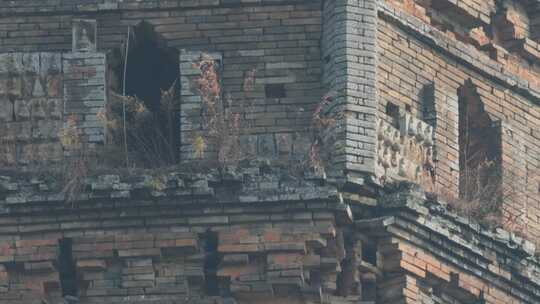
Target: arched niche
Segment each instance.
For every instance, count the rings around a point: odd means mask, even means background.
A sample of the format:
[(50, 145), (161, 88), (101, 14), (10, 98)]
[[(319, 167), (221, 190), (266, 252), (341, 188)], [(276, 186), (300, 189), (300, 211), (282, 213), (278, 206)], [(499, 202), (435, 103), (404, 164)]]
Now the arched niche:
[(500, 123), (496, 122), (486, 111), (480, 95), (477, 92), (476, 88), (471, 80), (467, 80), (458, 90), (459, 106), (459, 157), (460, 179), (460, 197), (469, 200), (480, 200), (484, 199), (488, 196), (492, 198), (496, 191), (500, 190), (501, 174), (501, 132)]

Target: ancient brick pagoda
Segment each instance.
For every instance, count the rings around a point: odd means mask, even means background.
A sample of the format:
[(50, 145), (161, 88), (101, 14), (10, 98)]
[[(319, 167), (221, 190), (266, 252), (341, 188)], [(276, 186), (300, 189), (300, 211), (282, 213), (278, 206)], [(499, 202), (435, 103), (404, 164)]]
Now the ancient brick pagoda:
[[(540, 2), (532, 0), (25, 0), (0, 0), (0, 304), (38, 304), (301, 303), (351, 304), (356, 303), (460, 303), (540, 303), (540, 262), (535, 244), (540, 244)], [(79, 136), (76, 144), (95, 152), (109, 145), (110, 128), (98, 117), (122, 94), (138, 96), (154, 114), (161, 105), (149, 103), (170, 87), (174, 90), (174, 164), (166, 168), (96, 172), (71, 180), (49, 173), (79, 158), (80, 151), (71, 149), (65, 137), (73, 130)], [(247, 123), (238, 136), (241, 151), (252, 156), (233, 165), (212, 165), (220, 155), (218, 146), (197, 144), (195, 133), (205, 129), (205, 95), (192, 84), (202, 76), (197, 64), (203, 57), (214, 63), (222, 93), (233, 113), (236, 100), (249, 101), (249, 111), (240, 112)], [(323, 140), (328, 157), (318, 166), (304, 161)], [(313, 129), (313, 118), (323, 114), (325, 129)], [(252, 75), (252, 90), (245, 91), (246, 77)], [(291, 168), (293, 163), (305, 163), (302, 172)]]

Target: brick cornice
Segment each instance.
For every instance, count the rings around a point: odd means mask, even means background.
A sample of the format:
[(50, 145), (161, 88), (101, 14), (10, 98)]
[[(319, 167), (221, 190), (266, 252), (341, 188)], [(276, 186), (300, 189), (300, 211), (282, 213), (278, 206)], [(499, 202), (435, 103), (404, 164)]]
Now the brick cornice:
[(439, 52), (472, 70), (480, 74), (488, 79), (522, 95), (536, 105), (540, 105), (540, 88), (534, 87), (526, 80), (520, 78), (516, 75), (505, 69), (503, 65), (493, 60), (487, 55), (476, 49), (475, 47), (456, 40), (449, 37), (439, 30), (415, 17), (396, 9), (385, 3), (379, 2), (378, 8), (379, 18), (383, 19), (397, 26), (406, 32), (411, 34), (419, 40), (425, 43), (435, 50)]
[(532, 243), (502, 229), (490, 230), (475, 222), (447, 210), (445, 203), (426, 198), (423, 191), (413, 184), (405, 183), (382, 196), (379, 200), (379, 205), (381, 218), (356, 221), (356, 230), (379, 237), (384, 234), (410, 246), (421, 250), (463, 272), (502, 290), (526, 303), (537, 303), (540, 299), (540, 282), (538, 278), (540, 271), (540, 262), (533, 256), (534, 248)]

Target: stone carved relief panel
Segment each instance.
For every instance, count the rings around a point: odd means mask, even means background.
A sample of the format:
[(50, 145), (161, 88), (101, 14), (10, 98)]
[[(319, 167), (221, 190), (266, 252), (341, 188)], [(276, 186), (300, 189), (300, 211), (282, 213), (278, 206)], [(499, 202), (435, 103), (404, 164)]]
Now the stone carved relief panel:
[(415, 182), (429, 188), (433, 187), (434, 155), (433, 157), (434, 145), (434, 130), (432, 126), (414, 117), (409, 113), (400, 113), (397, 128), (389, 123), (379, 118), (377, 120), (377, 148), (376, 177), (382, 183), (389, 181), (402, 180), (407, 180)]

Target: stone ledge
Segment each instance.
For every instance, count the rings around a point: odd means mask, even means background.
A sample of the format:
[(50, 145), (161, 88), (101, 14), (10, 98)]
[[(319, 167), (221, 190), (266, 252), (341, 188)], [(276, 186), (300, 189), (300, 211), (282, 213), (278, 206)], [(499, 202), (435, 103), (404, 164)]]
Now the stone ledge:
[[(99, 175), (86, 178), (80, 187), (84, 190), (77, 194), (72, 203), (110, 199), (119, 200), (187, 198), (187, 204), (203, 199), (209, 202), (220, 203), (252, 203), (323, 200), (341, 201), (337, 188), (328, 184), (324, 177), (306, 175), (306, 178), (299, 178), (291, 175), (280, 169), (272, 169), (264, 165), (260, 167), (235, 168), (229, 167), (222, 170), (212, 170), (208, 173), (186, 173), (181, 171), (155, 172), (144, 174), (136, 174), (123, 177), (117, 174)], [(51, 178), (47, 179), (0, 176), (0, 207), (11, 209), (30, 204), (35, 205), (48, 205), (66, 202), (66, 195), (62, 190), (60, 179)], [(222, 187), (230, 187), (230, 195), (220, 195)]]
[(454, 227), (454, 229), (465, 230), (479, 234), (486, 238), (503, 245), (515, 253), (520, 255), (534, 257), (536, 247), (533, 243), (505, 230), (498, 228), (494, 230), (487, 229), (474, 220), (456, 214), (450, 211), (446, 202), (427, 198), (425, 193), (418, 185), (407, 182), (396, 183), (396, 185), (390, 192), (380, 197), (378, 201), (378, 207), (385, 209), (406, 209), (422, 216), (429, 216), (433, 219), (439, 218), (446, 223), (447, 230), (441, 230), (437, 232), (450, 237), (450, 226)]
[[(355, 221), (356, 227), (369, 230), (374, 235), (380, 236), (385, 232), (412, 244), (417, 248), (423, 249), (455, 266), (481, 278), (488, 280), (502, 289), (525, 301), (524, 303), (535, 303), (540, 300), (540, 261), (535, 255), (535, 245), (511, 232), (498, 228), (494, 230), (485, 228), (473, 220), (451, 213), (448, 209), (446, 203), (426, 198), (425, 194), (418, 185), (403, 182), (386, 189), (386, 193), (380, 197), (379, 202), (380, 214), (385, 214), (383, 218)], [(493, 271), (495, 266), (501, 271)]]

